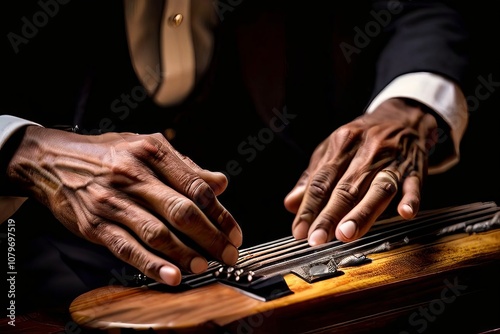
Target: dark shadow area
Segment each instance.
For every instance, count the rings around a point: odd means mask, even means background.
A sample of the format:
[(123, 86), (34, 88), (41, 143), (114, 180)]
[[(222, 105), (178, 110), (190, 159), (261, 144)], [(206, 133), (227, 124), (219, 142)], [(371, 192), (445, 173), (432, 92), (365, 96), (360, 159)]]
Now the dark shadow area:
[(470, 38), (471, 66), (469, 77), (469, 86), (466, 93), (469, 109), (469, 125), (466, 131), (461, 147), (461, 161), (452, 169), (440, 175), (429, 176), (425, 188), (423, 199), (425, 207), (434, 207), (478, 201), (500, 201), (500, 132), (499, 128), (500, 100), (500, 60), (499, 39), (500, 31), (497, 14), (488, 3), (481, 1), (473, 6), (464, 6), (460, 8), (463, 12), (471, 34)]

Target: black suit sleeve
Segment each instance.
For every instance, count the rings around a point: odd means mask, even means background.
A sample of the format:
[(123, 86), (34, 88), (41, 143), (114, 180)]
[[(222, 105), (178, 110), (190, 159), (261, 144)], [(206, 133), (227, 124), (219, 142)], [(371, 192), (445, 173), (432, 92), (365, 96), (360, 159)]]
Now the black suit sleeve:
[(437, 1), (379, 1), (373, 1), (373, 13), (378, 13), (379, 23), (384, 26), (385, 44), (377, 62), (376, 68), (377, 76), (375, 82), (374, 95), (378, 92), (397, 76), (407, 73), (416, 72), (429, 72), (438, 74), (457, 83), (460, 87), (464, 87), (469, 62), (468, 57), (468, 33), (462, 17), (457, 10), (450, 5)]

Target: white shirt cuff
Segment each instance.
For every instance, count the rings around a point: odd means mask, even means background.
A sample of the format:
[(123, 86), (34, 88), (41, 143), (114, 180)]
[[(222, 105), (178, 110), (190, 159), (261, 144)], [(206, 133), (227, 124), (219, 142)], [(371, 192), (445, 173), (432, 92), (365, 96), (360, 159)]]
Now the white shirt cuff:
[(432, 73), (422, 72), (405, 74), (396, 78), (379, 93), (371, 102), (366, 111), (367, 113), (371, 113), (384, 101), (390, 98), (410, 98), (426, 105), (440, 115), (449, 126), (454, 148), (453, 154), (437, 165), (429, 166), (428, 174), (435, 174), (443, 172), (449, 169), (459, 161), (460, 155), (460, 144), (467, 126), (468, 120), (468, 111), (466, 98), (459, 86), (441, 76)]
[[(9, 115), (0, 115), (0, 149), (15, 132), (25, 126), (34, 125), (41, 126), (41, 125), (24, 119)], [(7, 220), (10, 216), (16, 212), (17, 210), (27, 198), (21, 197), (0, 196), (0, 224)]]

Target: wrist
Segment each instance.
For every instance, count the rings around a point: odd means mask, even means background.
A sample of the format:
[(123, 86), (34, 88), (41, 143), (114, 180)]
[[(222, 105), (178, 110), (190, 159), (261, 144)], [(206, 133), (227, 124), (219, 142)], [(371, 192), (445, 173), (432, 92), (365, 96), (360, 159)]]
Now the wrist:
[(15, 131), (4, 143), (0, 152), (0, 170), (2, 174), (0, 182), (2, 191), (1, 190), (1, 195), (18, 196), (24, 196), (21, 190), (17, 185), (15, 181), (11, 177), (12, 168), (15, 164), (15, 158), (25, 135), (28, 125)]

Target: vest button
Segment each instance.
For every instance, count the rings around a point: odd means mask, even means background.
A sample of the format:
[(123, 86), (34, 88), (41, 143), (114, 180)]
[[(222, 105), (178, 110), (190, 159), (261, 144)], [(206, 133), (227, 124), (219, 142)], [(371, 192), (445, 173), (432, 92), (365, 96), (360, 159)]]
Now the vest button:
[(179, 27), (183, 20), (183, 15), (181, 14), (174, 14), (176, 15), (172, 16), (170, 20), (172, 25), (175, 27)]

